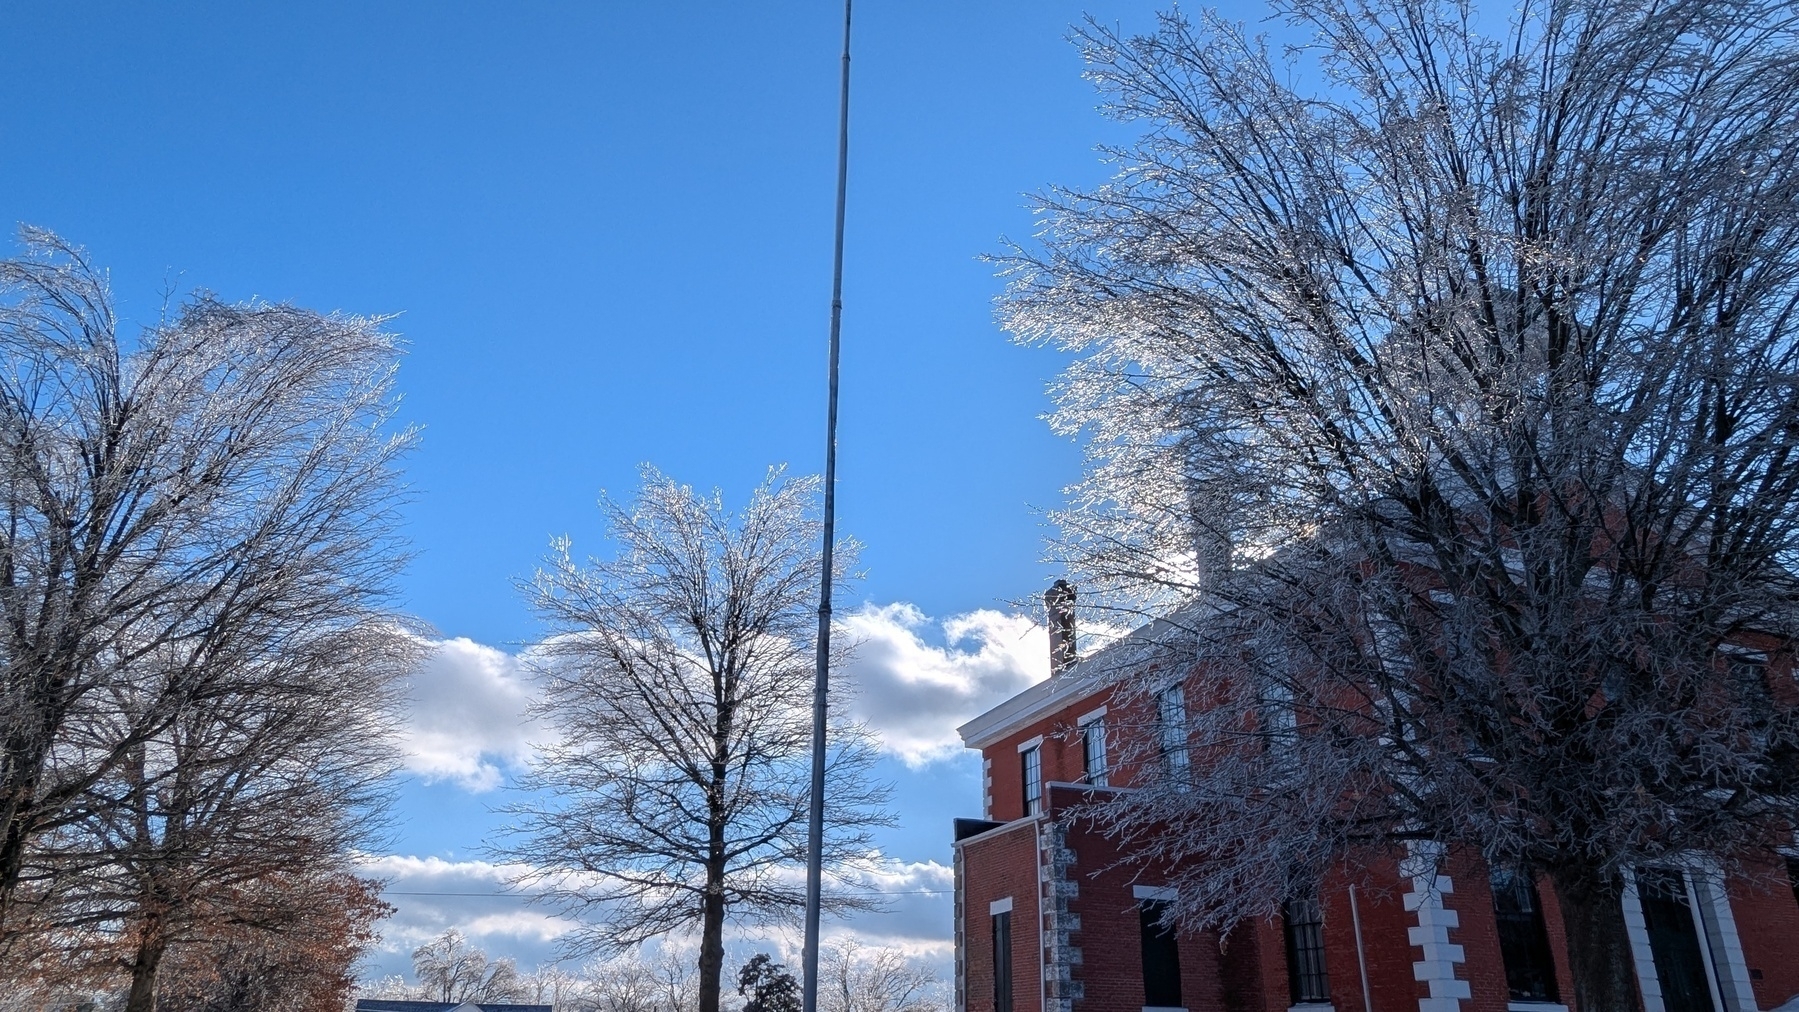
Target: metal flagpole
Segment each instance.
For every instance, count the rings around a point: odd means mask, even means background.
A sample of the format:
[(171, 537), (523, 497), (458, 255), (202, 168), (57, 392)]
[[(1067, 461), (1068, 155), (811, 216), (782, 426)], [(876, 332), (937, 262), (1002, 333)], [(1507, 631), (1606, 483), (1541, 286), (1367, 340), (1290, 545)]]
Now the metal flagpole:
[(851, 0), (845, 0), (841, 68), (838, 153), (832, 295), (828, 358), (828, 390), (820, 592), (813, 718), (803, 965), (802, 1012), (817, 1012), (826, 747), (826, 722), (828, 693), (834, 536), (834, 495), (844, 236), (847, 178)]

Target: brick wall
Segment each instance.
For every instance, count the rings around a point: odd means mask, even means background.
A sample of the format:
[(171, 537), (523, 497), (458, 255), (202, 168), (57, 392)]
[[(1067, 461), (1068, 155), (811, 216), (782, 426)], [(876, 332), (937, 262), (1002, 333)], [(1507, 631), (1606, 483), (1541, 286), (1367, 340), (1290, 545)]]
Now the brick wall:
[[(1426, 989), (1413, 977), (1412, 964), (1420, 956), (1408, 933), (1417, 920), (1405, 907), (1403, 897), (1407, 885), (1399, 876), (1399, 854), (1363, 854), (1328, 877), (1321, 887), (1325, 918), (1328, 968), (1331, 974), (1333, 1003), (1340, 1012), (1364, 1012), (1361, 970), (1365, 961), (1372, 1007), (1379, 1012), (1413, 1012)], [(1357, 913), (1360, 921), (1360, 953), (1357, 948)], [(1356, 892), (1352, 907), (1350, 889)]]
[[(1145, 1002), (1142, 970), (1141, 923), (1135, 885), (1158, 886), (1163, 882), (1154, 873), (1113, 866), (1119, 855), (1113, 842), (1091, 829), (1076, 824), (1069, 829), (1063, 845), (1074, 857), (1066, 875), (1077, 889), (1067, 904), (1069, 914), (1078, 919), (1079, 929), (1071, 934), (1071, 942), (1079, 951), (1079, 961), (1072, 969), (1071, 978), (1082, 986), (1074, 1007), (1082, 1012), (1140, 1012)], [(1219, 938), (1212, 932), (1178, 934), (1182, 1005), (1191, 1012), (1226, 1012)], [(1057, 791), (1058, 798), (1076, 792)]]
[(985, 748), (982, 754), (992, 783), (990, 787), (991, 809), (986, 818), (996, 821), (1006, 821), (1023, 817), (1022, 763), (1018, 748), (1021, 743), (1041, 736), (1042, 782), (1076, 782), (1083, 776), (1081, 747), (1078, 738), (1070, 733), (1079, 717), (1107, 703), (1109, 692), (1099, 692), (1075, 701), (1056, 713), (1049, 715)]
[[(1477, 857), (1455, 849), (1446, 863), (1455, 892), (1445, 898), (1445, 905), (1458, 912), (1460, 927), (1451, 932), (1452, 940), (1463, 946), (1465, 961), (1460, 968), (1460, 976), (1470, 983), (1471, 997), (1461, 1003), (1462, 1012), (1505, 1012), (1508, 1003), (1509, 989), (1497, 931), (1488, 866)], [(1558, 967), (1566, 964), (1566, 959), (1557, 959)]]
[(1768, 863), (1746, 865), (1745, 874), (1730, 879), (1726, 890), (1740, 938), (1758, 1009), (1771, 1009), (1799, 996), (1799, 909), (1784, 864)]
[(964, 947), (961, 959), (966, 1012), (994, 1012), (994, 969), (991, 903), (1008, 897), (1012, 899), (1012, 951), (1014, 1012), (1041, 1012), (1037, 848), (1037, 822), (1021, 821), (958, 843), (958, 869), (962, 877), (958, 884), (964, 920), (961, 929)]

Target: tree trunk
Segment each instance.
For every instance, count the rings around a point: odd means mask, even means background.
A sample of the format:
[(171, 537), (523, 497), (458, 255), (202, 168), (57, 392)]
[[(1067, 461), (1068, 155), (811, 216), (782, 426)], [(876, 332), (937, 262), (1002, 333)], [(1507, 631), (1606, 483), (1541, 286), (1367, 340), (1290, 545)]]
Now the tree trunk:
[(1634, 962), (1622, 909), (1623, 879), (1618, 873), (1603, 874), (1590, 869), (1566, 869), (1550, 873), (1559, 899), (1574, 987), (1574, 1012), (1635, 1012), (1642, 1007), (1635, 977)]
[(0, 943), (10, 938), (10, 923), (14, 917), (13, 904), (18, 883), (21, 879), (26, 848), (25, 820), (16, 816), (8, 819), (0, 833)]
[(719, 1012), (721, 983), (724, 959), (722, 931), (725, 916), (723, 860), (707, 863), (707, 888), (704, 899), (701, 946), (699, 958), (698, 1012)]
[(160, 925), (154, 917), (144, 922), (137, 952), (131, 968), (131, 985), (124, 1012), (154, 1012), (156, 1003), (156, 983), (158, 967), (166, 949)]
[(0, 941), (8, 938), (8, 926), (14, 914), (13, 904), (24, 867), (38, 782), (38, 771), (42, 765), (42, 755), (18, 735), (7, 740), (4, 766), (13, 771), (13, 782), (0, 785), (0, 790), (5, 792), (6, 802), (0, 809)]

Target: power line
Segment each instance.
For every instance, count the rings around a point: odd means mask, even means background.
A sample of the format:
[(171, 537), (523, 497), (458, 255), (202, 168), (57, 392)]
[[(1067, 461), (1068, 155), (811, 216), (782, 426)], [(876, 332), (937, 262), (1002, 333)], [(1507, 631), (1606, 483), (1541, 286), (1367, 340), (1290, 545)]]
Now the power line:
[[(499, 891), (429, 891), (407, 890), (383, 890), (383, 895), (402, 896), (473, 897), (510, 897), (530, 899), (542, 894)], [(937, 895), (950, 895), (954, 889), (936, 889), (934, 890), (908, 890), (861, 892), (834, 892), (827, 895), (860, 898), (870, 898), (894, 896)]]

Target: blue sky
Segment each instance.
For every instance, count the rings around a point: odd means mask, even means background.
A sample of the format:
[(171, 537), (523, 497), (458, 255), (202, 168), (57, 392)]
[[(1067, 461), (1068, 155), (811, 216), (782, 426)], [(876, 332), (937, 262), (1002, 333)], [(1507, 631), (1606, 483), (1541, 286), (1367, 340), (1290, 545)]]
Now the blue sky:
[[(418, 679), (412, 772), (400, 788), (392, 853), (383, 858), (400, 908), (375, 971), (402, 970), (412, 939), (454, 922), (527, 967), (546, 955), (555, 924), (503, 897), (409, 895), (492, 891), (496, 873), (478, 858), (530, 732), (516, 720), (528, 692), (511, 659), (539, 630), (514, 588), (557, 533), (602, 553), (594, 500), (601, 489), (628, 492), (646, 460), (681, 480), (742, 495), (772, 462), (815, 471), (821, 462), (840, 7), (832, 0), (767, 5), (363, 3), (13, 4), (0, 11), (0, 220), (54, 228), (110, 267), (125, 319), (153, 320), (164, 291), (196, 288), (361, 313), (391, 313), (411, 347), (400, 377), (404, 420), (423, 426), (405, 524), (417, 556), (403, 579), (401, 607), (431, 623), (449, 644)], [(889, 919), (855, 926), (877, 937), (948, 940), (948, 818), (979, 812), (978, 764), (945, 737), (958, 721), (1042, 674), (1035, 636), (1005, 602), (1036, 594), (1055, 576), (1038, 562), (1045, 532), (1038, 514), (1078, 472), (1078, 450), (1039, 421), (1057, 355), (1010, 346), (991, 320), (999, 282), (979, 256), (1034, 230), (1025, 193), (1051, 184), (1094, 185), (1109, 174), (1093, 146), (1129, 135), (1101, 118), (1066, 31), (1085, 8), (1064, 1), (863, 3), (857, 11), (839, 489), (840, 528), (864, 541), (868, 578), (849, 605), (868, 645), (858, 668), (889, 741), (900, 826), (882, 841), (895, 870), (882, 886), (906, 893)], [(1151, 25), (1150, 2), (1095, 2), (1085, 9), (1128, 30)]]

